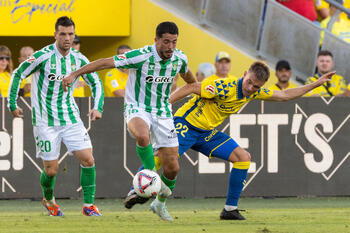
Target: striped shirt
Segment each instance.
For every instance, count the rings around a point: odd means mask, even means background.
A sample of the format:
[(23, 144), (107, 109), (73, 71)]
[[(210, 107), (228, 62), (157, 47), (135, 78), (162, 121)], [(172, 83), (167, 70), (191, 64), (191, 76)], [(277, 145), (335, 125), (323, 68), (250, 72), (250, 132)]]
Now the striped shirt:
[(162, 117), (171, 117), (172, 115), (171, 104), (168, 103), (171, 87), (175, 76), (179, 73), (185, 74), (188, 68), (187, 63), (187, 56), (181, 51), (176, 48), (171, 58), (166, 61), (162, 60), (158, 54), (155, 45), (153, 45), (130, 51), (121, 55), (114, 56), (114, 63), (116, 68), (124, 68), (129, 69), (129, 74), (125, 90), (125, 104), (138, 106), (147, 112), (155, 114)]
[[(73, 96), (73, 92), (79, 78), (74, 81), (72, 88), (68, 88), (67, 92), (63, 92), (62, 81), (63, 76), (83, 66), (89, 62), (87, 58), (78, 51), (71, 49), (65, 57), (60, 54), (55, 44), (51, 44), (36, 52), (19, 66), (12, 74), (11, 82), (8, 95), (8, 108), (12, 111), (17, 110), (17, 105), (18, 91), (22, 80), (32, 75), (31, 95), (32, 115), (32, 122), (34, 126), (61, 126), (73, 124), (80, 121), (79, 110)], [(104, 97), (101, 81), (96, 73), (83, 75), (84, 80), (91, 88), (94, 100), (94, 108), (102, 113), (103, 109)]]

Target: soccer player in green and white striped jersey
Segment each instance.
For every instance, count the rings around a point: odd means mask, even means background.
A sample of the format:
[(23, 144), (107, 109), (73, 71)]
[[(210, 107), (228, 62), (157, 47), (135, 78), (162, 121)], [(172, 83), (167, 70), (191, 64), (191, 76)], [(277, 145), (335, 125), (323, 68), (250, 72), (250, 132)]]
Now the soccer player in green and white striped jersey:
[(80, 75), (108, 68), (121, 68), (130, 69), (125, 91), (125, 101), (124, 114), (128, 127), (129, 132), (136, 138), (137, 145), (136, 151), (146, 169), (155, 170), (155, 165), (152, 144), (159, 149), (159, 154), (163, 164), (163, 168), (164, 172), (161, 176), (162, 182), (162, 188), (156, 199), (151, 205), (152, 210), (159, 215), (162, 219), (170, 221), (172, 220), (165, 207), (165, 201), (167, 196), (171, 195), (172, 191), (175, 186), (176, 176), (179, 170), (178, 157), (178, 141), (173, 122), (171, 106), (168, 101), (170, 96), (170, 92), (173, 81), (176, 75), (180, 73), (181, 77), (189, 84), (197, 81), (190, 70), (188, 70), (187, 57), (182, 51), (176, 49), (176, 45), (178, 36), (178, 29), (175, 23), (171, 22), (161, 22), (156, 29), (156, 36), (154, 45), (130, 51), (124, 54), (95, 61), (72, 73), (63, 80), (63, 85), (68, 86)]
[[(58, 159), (60, 152), (61, 142), (63, 141), (70, 153), (74, 154), (80, 162), (81, 166), (81, 175), (80, 182), (83, 190), (84, 198), (83, 214), (90, 216), (101, 216), (97, 208), (94, 204), (95, 190), (95, 179), (96, 175), (91, 142), (88, 134), (80, 118), (79, 111), (72, 94), (79, 79), (73, 84), (73, 88), (69, 88), (68, 92), (64, 92), (62, 82), (63, 76), (90, 62), (87, 58), (79, 52), (71, 48), (75, 34), (75, 23), (69, 18), (65, 16), (58, 18), (55, 27), (55, 36), (56, 42), (43, 48), (35, 53), (21, 64), (13, 73), (8, 96), (8, 106), (11, 112), (14, 117), (23, 117), (21, 108), (17, 106), (18, 91), (20, 86), (21, 81), (31, 75), (32, 77), (31, 93), (32, 119), (34, 135), (36, 142), (37, 157), (43, 158), (44, 170), (41, 175), (40, 182), (44, 197), (42, 202), (52, 216), (64, 216), (55, 201), (53, 193), (55, 182), (55, 177), (58, 170)], [(101, 82), (96, 72), (83, 76), (84, 80), (88, 83), (92, 91), (94, 100), (94, 106), (89, 115), (93, 121), (102, 117), (104, 96)]]

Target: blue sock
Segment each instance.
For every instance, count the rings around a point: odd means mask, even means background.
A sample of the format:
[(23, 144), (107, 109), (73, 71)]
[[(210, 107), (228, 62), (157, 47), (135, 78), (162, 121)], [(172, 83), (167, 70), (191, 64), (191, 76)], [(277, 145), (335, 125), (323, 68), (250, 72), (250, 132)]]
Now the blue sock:
[[(137, 171), (136, 173), (137, 173), (142, 170), (144, 170), (144, 166), (142, 164)], [(130, 191), (134, 189), (133, 185), (131, 185)]]
[(237, 206), (239, 198), (245, 183), (249, 166), (250, 166), (250, 162), (235, 162), (230, 174), (229, 180), (229, 184), (227, 196), (226, 205), (235, 206)]

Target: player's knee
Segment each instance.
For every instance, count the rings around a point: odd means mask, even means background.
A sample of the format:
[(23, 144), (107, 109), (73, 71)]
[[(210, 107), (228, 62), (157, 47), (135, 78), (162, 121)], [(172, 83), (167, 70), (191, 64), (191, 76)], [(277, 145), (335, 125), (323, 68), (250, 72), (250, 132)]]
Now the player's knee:
[(55, 176), (57, 173), (58, 167), (57, 169), (54, 167), (46, 167), (45, 170), (46, 175), (50, 177)]
[(251, 156), (249, 152), (245, 151), (244, 152), (240, 157), (239, 161), (242, 162), (246, 162), (251, 161)]
[(150, 142), (150, 140), (148, 132), (147, 133), (139, 132), (134, 135), (138, 145), (144, 147), (148, 146)]
[(94, 164), (94, 160), (92, 156), (91, 158), (89, 158), (85, 160), (81, 161), (81, 165), (85, 167), (92, 167)]
[(173, 161), (168, 161), (167, 163), (163, 165), (164, 173), (165, 173), (170, 177), (171, 177), (175, 178), (178, 173), (180, 168), (179, 165), (178, 160), (171, 160)]

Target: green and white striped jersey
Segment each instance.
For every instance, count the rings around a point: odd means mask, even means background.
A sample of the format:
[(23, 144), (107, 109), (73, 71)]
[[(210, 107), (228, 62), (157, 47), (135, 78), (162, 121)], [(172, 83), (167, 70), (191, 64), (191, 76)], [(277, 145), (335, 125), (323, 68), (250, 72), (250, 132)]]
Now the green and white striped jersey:
[(124, 68), (129, 69), (129, 73), (125, 91), (125, 104), (130, 105), (134, 105), (143, 108), (147, 112), (153, 113), (163, 117), (171, 117), (172, 113), (171, 104), (168, 103), (172, 84), (175, 77), (178, 73), (186, 73), (188, 68), (187, 63), (187, 56), (180, 50), (176, 49), (170, 59), (166, 61), (162, 60), (157, 53), (155, 45), (153, 45), (130, 51), (124, 54), (114, 56), (114, 63), (116, 68)]
[[(55, 44), (51, 44), (36, 52), (24, 62), (13, 72), (8, 95), (8, 108), (13, 112), (17, 107), (17, 103), (18, 93), (21, 81), (31, 75), (32, 79), (31, 88), (32, 121), (34, 126), (61, 126), (73, 124), (81, 121), (78, 108), (73, 96), (74, 89), (78, 81), (78, 77), (75, 81), (72, 88), (68, 88), (67, 92), (63, 92), (62, 81), (62, 77), (83, 66), (89, 62), (87, 58), (78, 51), (71, 49), (68, 55), (64, 57), (59, 53)], [(91, 88), (94, 100), (94, 109), (103, 112), (104, 97), (102, 85), (97, 73), (92, 73), (83, 76), (84, 80)]]

